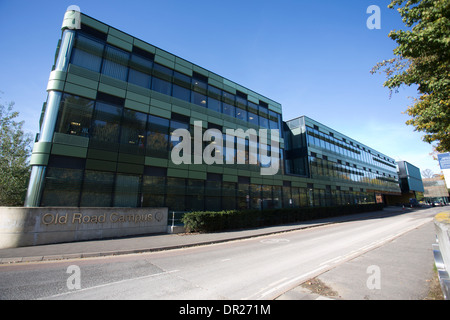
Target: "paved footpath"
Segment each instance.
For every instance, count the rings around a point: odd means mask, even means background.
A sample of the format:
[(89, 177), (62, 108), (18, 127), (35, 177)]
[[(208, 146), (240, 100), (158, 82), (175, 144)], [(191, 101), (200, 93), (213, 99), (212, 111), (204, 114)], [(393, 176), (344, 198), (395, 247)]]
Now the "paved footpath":
[(287, 292), (279, 297), (278, 300), (321, 300), (325, 299), (348, 300), (422, 300), (427, 298), (433, 273), (434, 259), (431, 245), (435, 242), (435, 231), (433, 222), (429, 222), (424, 225), (405, 234), (382, 246), (367, 252), (320, 275), (311, 283), (315, 284), (320, 283), (321, 292), (313, 289), (308, 289), (308, 282)]

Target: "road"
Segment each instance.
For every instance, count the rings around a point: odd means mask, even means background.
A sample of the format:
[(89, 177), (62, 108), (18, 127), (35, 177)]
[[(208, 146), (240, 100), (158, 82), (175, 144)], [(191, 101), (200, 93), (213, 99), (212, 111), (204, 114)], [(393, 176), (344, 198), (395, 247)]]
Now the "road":
[[(339, 266), (406, 235), (411, 231), (430, 223), (434, 217), (442, 208), (425, 209), (363, 220), (345, 222), (255, 238), (210, 245), (142, 254), (136, 254), (112, 257), (77, 259), (60, 261), (4, 265), (0, 265), (0, 299), (155, 299), (172, 300), (179, 299), (202, 300), (231, 299), (268, 300), (276, 298), (307, 280)], [(412, 248), (416, 245), (410, 242)]]

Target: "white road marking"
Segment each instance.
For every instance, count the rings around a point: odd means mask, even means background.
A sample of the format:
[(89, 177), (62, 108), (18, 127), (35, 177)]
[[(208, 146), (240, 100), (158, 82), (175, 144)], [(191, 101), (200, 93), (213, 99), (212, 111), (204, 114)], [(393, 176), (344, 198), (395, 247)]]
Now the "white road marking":
[(54, 295), (38, 299), (41, 300), (50, 299), (72, 294), (86, 291), (100, 288), (123, 283), (130, 281), (145, 279), (160, 276), (169, 274), (179, 272), (179, 270), (170, 270), (172, 271), (163, 272), (149, 275), (135, 278), (126, 279), (114, 282), (108, 283), (103, 284), (86, 288), (82, 288), (84, 289), (70, 291), (59, 294)]

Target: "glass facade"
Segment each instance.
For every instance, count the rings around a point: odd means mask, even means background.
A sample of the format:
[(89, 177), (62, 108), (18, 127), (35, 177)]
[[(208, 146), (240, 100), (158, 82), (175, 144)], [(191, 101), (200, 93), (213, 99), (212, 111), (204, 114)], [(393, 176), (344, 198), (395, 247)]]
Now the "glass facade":
[[(256, 93), (150, 45), (124, 34), (120, 43), (114, 40), (120, 32), (116, 30), (113, 37), (110, 28), (98, 28), (101, 23), (83, 15), (81, 30), (77, 30), (68, 70), (61, 81), (66, 83), (61, 96), (51, 149), (41, 158), (39, 151), (34, 149), (32, 160), (46, 166), (43, 192), (39, 206), (121, 207), (167, 207), (172, 211), (290, 208), (312, 206), (325, 206), (375, 202), (378, 194), (399, 192), (394, 160), (335, 132), (305, 117), (283, 122), (279, 104)], [(214, 151), (223, 157), (223, 164), (186, 164), (176, 165), (171, 161), (170, 152), (179, 141), (172, 141), (171, 134), (178, 129), (189, 130), (192, 141), (195, 134), (194, 121), (202, 121), (202, 134), (208, 129), (216, 129), (224, 133), (223, 148)], [(249, 137), (243, 140), (231, 136), (233, 149), (225, 146), (226, 129), (280, 129), (279, 148), (257, 142), (258, 160), (256, 164), (249, 163), (250, 144)], [(276, 151), (280, 160), (280, 168), (274, 176), (260, 176), (261, 160), (259, 150), (267, 151), (268, 156)], [(238, 142), (245, 147), (245, 164), (236, 164)], [(202, 142), (202, 150), (211, 142)]]

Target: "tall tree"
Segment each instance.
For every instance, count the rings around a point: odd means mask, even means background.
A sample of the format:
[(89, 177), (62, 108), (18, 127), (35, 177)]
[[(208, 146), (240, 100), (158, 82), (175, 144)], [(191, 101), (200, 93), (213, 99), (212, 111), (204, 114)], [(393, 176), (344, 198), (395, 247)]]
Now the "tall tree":
[(11, 102), (6, 105), (0, 103), (0, 206), (19, 206), (23, 205), (29, 176), (30, 172), (29, 167), (29, 158), (31, 151), (31, 144), (32, 140), (30, 134), (25, 134), (23, 130), (24, 121), (16, 121), (19, 114), (17, 111), (13, 111), (14, 103)]
[(450, 21), (450, 0), (393, 0), (388, 7), (392, 9), (397, 7), (407, 30), (390, 31), (389, 37), (398, 43), (394, 51), (395, 58), (378, 63), (372, 70), (372, 74), (379, 71), (386, 74), (387, 80), (383, 83), (386, 88), (397, 91), (403, 85), (417, 85), (419, 97), (414, 99), (414, 103), (407, 108), (406, 113), (412, 117), (405, 123), (414, 126), (416, 130), (425, 133), (423, 140), (429, 143), (436, 142), (436, 151), (441, 152), (450, 151)]

